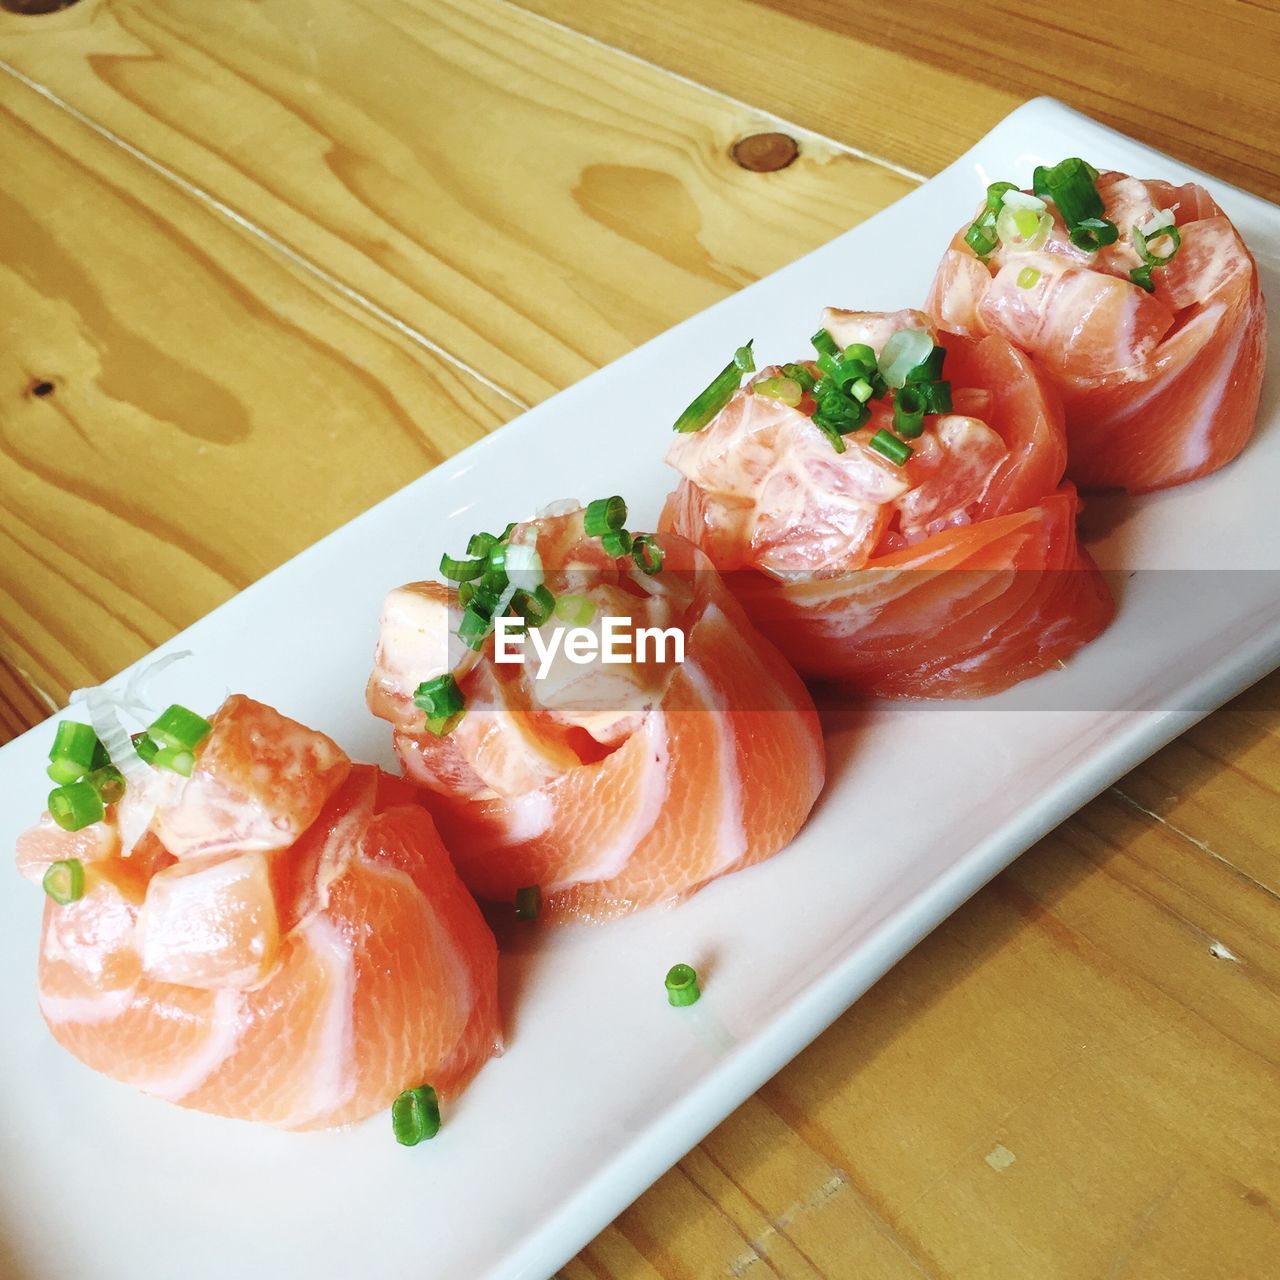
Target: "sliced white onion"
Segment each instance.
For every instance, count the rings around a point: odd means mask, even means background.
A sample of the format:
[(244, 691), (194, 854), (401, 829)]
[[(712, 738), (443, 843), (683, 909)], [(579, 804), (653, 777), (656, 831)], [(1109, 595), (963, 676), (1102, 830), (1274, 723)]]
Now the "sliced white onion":
[(1016, 217), (1018, 210), (1006, 208), (1001, 211), (995, 226), (1000, 243), (1013, 252), (1025, 252), (1035, 250), (1042, 247), (1054, 225), (1052, 215), (1046, 211), (1039, 215), (1036, 228), (1031, 236), (1024, 238), (1017, 224)]
[(926, 359), (933, 349), (934, 344), (927, 331), (914, 329), (903, 329), (892, 335), (885, 344), (878, 358), (878, 368), (887, 385), (898, 390), (905, 384), (907, 374)]
[(543, 583), (544, 577), (542, 560), (536, 545), (514, 544), (507, 547), (504, 564), (505, 571), (512, 589), (521, 589), (531, 592)]
[(127, 682), (124, 693), (124, 700), (139, 709), (140, 714), (154, 718), (158, 711), (150, 705), (149, 692), (149, 683), (164, 670), (175, 663), (192, 656), (192, 650), (182, 650), (172, 652), (150, 663), (136, 671)]
[(73, 705), (79, 703), (84, 706), (92, 726), (113, 764), (129, 779), (134, 779), (146, 768), (135, 752), (128, 732), (120, 721), (120, 696), (102, 687), (73, 690), (68, 701)]
[(1039, 197), (1016, 190), (1011, 190), (1004, 193), (1002, 204), (1002, 209), (1028, 209), (1038, 213), (1044, 213), (1047, 209), (1047, 203)]
[(135, 779), (147, 772), (147, 767), (134, 750), (130, 735), (120, 718), (123, 713), (144, 724), (154, 719), (158, 712), (146, 701), (146, 686), (153, 677), (173, 663), (191, 655), (189, 651), (176, 651), (153, 662), (135, 672), (121, 692), (106, 685), (77, 689), (70, 693), (69, 704), (84, 704), (93, 728), (112, 762), (128, 779)]
[(1140, 226), (1139, 230), (1143, 236), (1149, 239), (1153, 237), (1157, 231), (1172, 225), (1176, 225), (1176, 219), (1171, 209), (1164, 209), (1156, 214), (1144, 224)]
[(516, 585), (509, 581), (507, 586), (500, 595), (495, 605), (491, 616), (496, 628), (496, 620), (506, 615), (517, 589)]

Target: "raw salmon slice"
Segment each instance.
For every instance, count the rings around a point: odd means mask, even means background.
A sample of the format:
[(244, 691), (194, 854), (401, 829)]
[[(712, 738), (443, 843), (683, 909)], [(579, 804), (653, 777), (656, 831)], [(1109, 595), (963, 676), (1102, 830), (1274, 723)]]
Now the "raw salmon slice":
[[(186, 1107), (295, 1129), (341, 1126), (386, 1108), (404, 1088), (430, 1082), (445, 1098), (455, 1094), (500, 1047), (495, 941), (448, 859), (431, 818), (408, 785), (370, 766), (353, 765), (330, 739), (238, 694), (215, 715), (189, 781), (154, 769), (128, 782), (135, 831), (122, 840), (121, 801), (100, 823), (69, 834), (45, 819), (19, 841), (19, 862), (32, 878), (51, 861), (77, 857), (85, 866), (85, 895), (65, 905), (46, 903), (38, 976), (40, 1007), (58, 1042), (94, 1069)], [(167, 848), (159, 833), (179, 831), (180, 858)]]
[[(436, 582), (396, 589), (387, 599), (368, 696), (370, 709), (393, 724), (395, 747), (409, 777), (419, 784), (465, 884), (483, 899), (511, 902), (520, 888), (540, 888), (543, 918), (597, 920), (690, 894), (716, 877), (767, 858), (788, 844), (802, 826), (824, 782), (824, 754), (816, 713), (804, 686), (774, 648), (756, 632), (706, 557), (681, 537), (658, 536), (663, 568), (651, 575), (640, 572), (629, 557), (603, 554), (599, 538), (585, 536), (582, 511), (576, 508), (515, 526), (510, 541), (538, 548), (546, 588), (592, 621), (578, 626), (598, 631), (607, 616), (678, 629), (684, 638), (684, 660), (562, 664), (539, 676), (532, 659), (523, 665), (498, 663), (492, 634), (477, 654), (457, 650), (458, 607), (455, 592)], [(467, 704), (460, 723), (442, 736), (427, 732), (413, 690), (451, 669)], [(538, 632), (565, 625), (554, 616)]]
[[(1133, 178), (1112, 171), (1098, 176), (1096, 188), (1120, 234), (1116, 243), (1091, 254), (1072, 246), (1060, 214), (1049, 204), (1055, 223), (1044, 244), (1030, 251), (1000, 245), (984, 262), (965, 241), (962, 227), (943, 257), (925, 306), (942, 329), (972, 337), (998, 334), (1031, 355), (1064, 399), (1070, 455), (1067, 475), (1084, 488), (1141, 492), (1177, 485), (1221, 468), (1238, 455), (1253, 434), (1264, 369), (1267, 318), (1256, 264), (1232, 223), (1202, 187)], [(1152, 270), (1153, 293), (1129, 279), (1141, 262), (1133, 232), (1171, 214), (1182, 242), (1169, 264)]]
[[(842, 454), (812, 421), (812, 406), (791, 406), (743, 387), (703, 431), (677, 437), (666, 458), (682, 475), (663, 512), (661, 527), (696, 541), (719, 565), (749, 617), (805, 676), (882, 697), (977, 697), (998, 691), (1059, 663), (1102, 631), (1114, 609), (1100, 572), (1076, 540), (1076, 490), (1062, 479), (1067, 453), (1060, 403), (1027, 356), (1002, 339), (947, 336), (944, 374), (952, 386), (953, 412), (928, 416), (910, 459), (900, 466), (870, 448), (871, 433), (893, 426), (890, 405), (877, 401), (868, 426), (846, 436)], [(892, 334), (906, 327), (937, 336), (927, 316), (918, 312), (880, 313), (826, 311), (823, 325), (842, 349), (860, 342), (879, 351)]]

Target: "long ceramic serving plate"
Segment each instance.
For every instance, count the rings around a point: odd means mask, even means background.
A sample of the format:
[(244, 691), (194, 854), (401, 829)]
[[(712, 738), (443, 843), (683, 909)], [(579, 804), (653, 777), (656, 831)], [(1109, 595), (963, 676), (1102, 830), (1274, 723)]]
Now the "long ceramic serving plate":
[[(835, 1018), (922, 937), (1043, 833), (1186, 727), (1280, 662), (1280, 417), (1274, 371), (1265, 387), (1259, 436), (1226, 472), (1166, 494), (1093, 503), (1086, 528), (1121, 600), (1115, 625), (1067, 667), (981, 704), (872, 706), (831, 729), (829, 787), (794, 846), (761, 867), (723, 879), (684, 904), (600, 927), (515, 932), (502, 973), (508, 1052), (481, 1072), (430, 1145), (404, 1150), (379, 1118), (348, 1131), (293, 1136), (183, 1111), (92, 1074), (57, 1047), (42, 1026), (33, 991), (41, 896), (12, 874), (0, 899), (0, 1272), (7, 1276), (138, 1280), (153, 1277), (441, 1277), (450, 1280), (542, 1280)], [(1029, 180), (1033, 165), (1072, 154), (1140, 175), (1205, 181), (1256, 253), (1270, 297), (1280, 297), (1280, 211), (1044, 99), (1024, 105), (945, 171), (899, 203), (825, 247), (701, 314), (511, 423), (300, 555), (171, 642), (195, 655), (159, 676), (156, 698), (212, 707), (231, 689), (250, 693), (331, 734), (355, 756), (390, 763), (386, 726), (367, 715), (362, 698), (384, 590), (433, 571), (441, 551), (551, 499), (625, 493), (635, 528), (650, 527), (674, 478), (661, 463), (672, 421), (691, 392), (749, 336), (762, 363), (803, 352), (824, 303), (882, 310), (920, 304), (941, 251), (990, 179)], [(0, 750), (0, 851), (33, 818), (43, 791), (47, 725)], [(661, 979), (672, 962), (690, 960), (704, 973), (704, 998), (693, 1009), (669, 1009)]]

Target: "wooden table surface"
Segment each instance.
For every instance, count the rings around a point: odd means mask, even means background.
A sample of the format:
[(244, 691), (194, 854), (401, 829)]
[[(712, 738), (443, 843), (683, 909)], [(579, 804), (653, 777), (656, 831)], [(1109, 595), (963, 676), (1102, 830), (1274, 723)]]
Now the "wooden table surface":
[[(1280, 13), (1275, 0), (1070, 6), (811, 0), (84, 0), (58, 14), (0, 14), (0, 738), (15, 734), (61, 705), (69, 688), (106, 678), (298, 550), (517, 412), (892, 202), (967, 147), (1023, 98), (1045, 92), (1269, 198), (1280, 199)], [(562, 1269), (565, 1280), (773, 1277), (1048, 1280), (1266, 1280), (1280, 1275), (1280, 839), (1280, 679), (1270, 679), (1206, 720), (1046, 838), (927, 940), (822, 1037)], [(781, 130), (799, 143), (799, 159), (779, 172), (749, 172), (731, 158), (736, 139)]]

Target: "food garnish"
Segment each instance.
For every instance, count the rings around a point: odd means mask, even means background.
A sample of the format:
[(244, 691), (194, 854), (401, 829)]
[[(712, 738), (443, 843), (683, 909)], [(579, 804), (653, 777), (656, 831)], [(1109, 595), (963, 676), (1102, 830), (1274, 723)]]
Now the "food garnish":
[(669, 1004), (674, 1007), (683, 1007), (695, 1004), (700, 997), (700, 992), (696, 970), (686, 963), (678, 963), (668, 971), (665, 981)]
[(740, 386), (743, 374), (756, 371), (751, 340), (736, 350), (733, 358), (702, 392), (696, 397), (675, 422), (674, 430), (681, 433), (698, 432), (711, 421), (729, 401)]
[(441, 1118), (436, 1090), (428, 1084), (402, 1091), (392, 1106), (391, 1113), (393, 1134), (398, 1143), (405, 1146), (414, 1146), (435, 1136), (441, 1127)]

